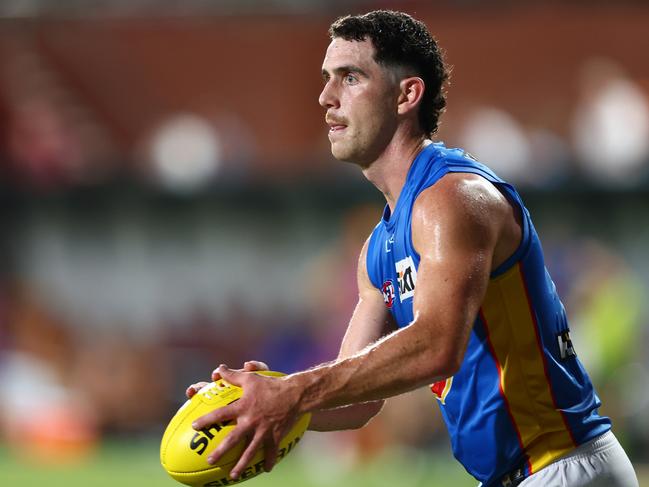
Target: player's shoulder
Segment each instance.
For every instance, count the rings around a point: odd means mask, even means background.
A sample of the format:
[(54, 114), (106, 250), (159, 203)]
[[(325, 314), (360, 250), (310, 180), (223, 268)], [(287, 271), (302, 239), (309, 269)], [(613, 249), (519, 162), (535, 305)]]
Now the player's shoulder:
[(509, 207), (508, 201), (492, 182), (481, 176), (473, 173), (452, 172), (445, 175), (434, 184), (423, 190), (417, 197), (413, 206), (413, 218), (425, 216), (449, 214), (471, 216), (481, 219), (492, 218), (500, 214), (505, 215)]
[(444, 245), (456, 248), (475, 249), (495, 248), (510, 216), (510, 206), (506, 199), (492, 183), (479, 175), (464, 173), (449, 173), (419, 194), (413, 207), (411, 224), (413, 244), (420, 254), (431, 245)]

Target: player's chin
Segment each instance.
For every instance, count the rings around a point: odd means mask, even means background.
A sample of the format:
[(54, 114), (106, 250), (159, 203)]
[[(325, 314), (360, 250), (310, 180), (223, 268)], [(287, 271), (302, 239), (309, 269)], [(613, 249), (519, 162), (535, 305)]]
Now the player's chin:
[(336, 154), (332, 149), (332, 154), (337, 160), (351, 164), (357, 166), (362, 169), (367, 169), (371, 164), (371, 162), (365, 162), (362, 158), (357, 156), (353, 154)]
[(341, 142), (341, 141), (337, 141), (331, 143), (331, 152), (334, 158), (342, 162), (345, 162), (357, 164), (356, 158), (354, 156), (354, 152), (348, 145)]

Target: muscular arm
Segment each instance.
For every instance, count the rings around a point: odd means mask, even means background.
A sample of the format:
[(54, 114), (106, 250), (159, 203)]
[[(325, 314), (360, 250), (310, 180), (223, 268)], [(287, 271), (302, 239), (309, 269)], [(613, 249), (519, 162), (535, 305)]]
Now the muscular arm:
[[(357, 278), (359, 293), (359, 299), (342, 342), (337, 360), (343, 360), (350, 357), (394, 329), (394, 323), (383, 301), (382, 295), (372, 284), (369, 279), (366, 266), (366, 260), (368, 243), (367, 240), (361, 251), (358, 264)], [(318, 431), (327, 431), (359, 428), (366, 424), (369, 420), (379, 412), (383, 404), (384, 400), (378, 400), (354, 404), (331, 409), (325, 409), (314, 412), (308, 429)]]
[[(336, 411), (323, 412), (319, 411), (385, 399), (453, 375), (460, 367), (473, 323), (485, 294), (491, 270), (514, 251), (520, 239), (520, 232), (512, 207), (495, 187), (480, 177), (466, 174), (448, 174), (419, 196), (413, 208), (412, 219), (412, 240), (420, 258), (413, 304), (414, 320), (410, 325), (373, 341), (384, 332), (385, 310), (377, 292), (370, 293), (361, 280), (359, 305), (351, 322), (338, 359), (306, 371), (279, 378), (264, 377), (219, 367), (217, 371), (225, 380), (243, 388), (243, 396), (239, 401), (206, 414), (194, 422), (195, 430), (228, 419), (236, 419), (238, 425), (208, 457), (212, 463), (243, 438), (253, 438), (232, 471), (233, 478), (238, 475), (261, 445), (266, 445), (266, 469), (275, 463), (279, 441), (298, 415), (308, 411), (317, 413), (313, 429), (328, 429), (344, 427)], [(346, 410), (356, 413), (366, 405)]]
[(421, 257), (413, 304), (414, 320), (410, 325), (383, 338), (352, 355), (308, 371), (291, 375), (286, 380), (300, 396), (299, 409), (305, 411), (390, 397), (453, 375), (461, 364), (472, 325), (483, 299), (495, 258), (504, 249), (515, 248), (514, 242), (503, 242), (501, 238), (511, 219), (511, 208), (507, 201), (490, 183), (479, 177), (463, 174), (452, 174), (444, 177), (438, 183), (421, 194), (413, 207), (412, 228), (413, 244)]

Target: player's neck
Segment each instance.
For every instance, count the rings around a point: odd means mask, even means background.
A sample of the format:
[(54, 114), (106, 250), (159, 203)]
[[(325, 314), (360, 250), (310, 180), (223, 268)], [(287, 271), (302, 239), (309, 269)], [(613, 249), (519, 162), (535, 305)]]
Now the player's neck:
[(409, 168), (416, 157), (419, 153), (430, 141), (422, 135), (415, 137), (399, 137), (395, 133), (395, 137), (387, 147), (380, 157), (367, 167), (363, 169), (364, 176), (375, 186), (382, 192), (392, 212), (395, 207), (402, 189), (405, 183)]

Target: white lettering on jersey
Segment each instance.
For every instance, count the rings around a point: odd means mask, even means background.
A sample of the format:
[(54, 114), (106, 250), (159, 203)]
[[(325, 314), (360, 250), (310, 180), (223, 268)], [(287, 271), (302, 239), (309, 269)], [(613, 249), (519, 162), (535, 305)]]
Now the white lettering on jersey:
[(400, 301), (402, 302), (407, 299), (413, 297), (417, 278), (417, 272), (411, 256), (407, 257), (395, 263), (398, 280)]
[(392, 248), (392, 246), (394, 243), (394, 236), (393, 234), (390, 238), (385, 241), (385, 252), (387, 253), (391, 252)]

